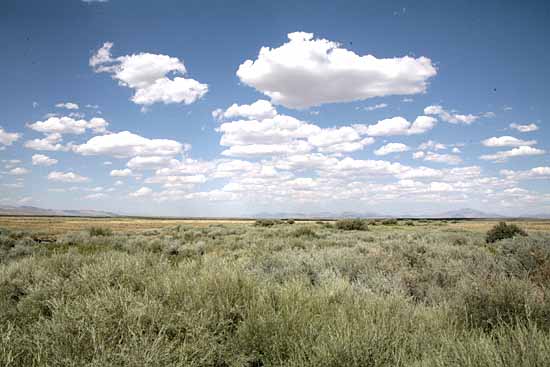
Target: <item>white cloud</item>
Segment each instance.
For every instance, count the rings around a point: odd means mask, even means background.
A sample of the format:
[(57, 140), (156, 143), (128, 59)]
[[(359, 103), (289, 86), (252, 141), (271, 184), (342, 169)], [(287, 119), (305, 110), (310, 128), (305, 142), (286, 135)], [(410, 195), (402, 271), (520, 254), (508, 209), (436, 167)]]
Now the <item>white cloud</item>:
[(550, 178), (550, 167), (546, 166), (536, 167), (531, 169), (522, 171), (506, 170), (501, 170), (499, 173), (509, 179), (515, 180), (534, 179), (546, 179)]
[(541, 155), (545, 153), (545, 151), (540, 149), (535, 148), (528, 146), (520, 146), (507, 151), (501, 151), (494, 154), (480, 156), (480, 159), (498, 162), (503, 162), (512, 157), (522, 156)]
[[(168, 103), (179, 103), (190, 104), (203, 97), (208, 92), (208, 86), (193, 79), (183, 78), (187, 71), (182, 60), (162, 54), (140, 53), (113, 58), (111, 54), (112, 43), (107, 42), (90, 58), (89, 63), (96, 72), (107, 72), (122, 85), (126, 86), (135, 90), (132, 101), (137, 104), (148, 106), (158, 102)], [(167, 76), (169, 74), (181, 75), (172, 79)]]
[(203, 183), (207, 181), (207, 177), (203, 175), (196, 175), (176, 176), (167, 176), (156, 176), (145, 179), (145, 183), (152, 184), (162, 184), (166, 187), (170, 187), (191, 186), (195, 184)]
[(75, 103), (70, 102), (62, 103), (64, 102), (56, 104), (56, 107), (61, 108), (63, 108), (71, 110), (77, 110), (79, 109), (79, 105)]
[(413, 156), (413, 159), (421, 159), (425, 157), (426, 153), (423, 151), (416, 151), (418, 152), (414, 152), (412, 156)]
[(76, 120), (71, 117), (51, 117), (44, 121), (37, 121), (27, 126), (31, 129), (45, 134), (51, 134), (55, 133), (60, 134), (75, 134), (79, 135), (85, 133), (86, 130), (89, 129), (96, 133), (101, 133), (105, 132), (107, 127), (110, 124), (104, 119), (95, 117), (90, 120), (83, 120), (85, 119)]
[(25, 142), (24, 146), (29, 149), (37, 150), (42, 151), (66, 151), (70, 148), (59, 143), (62, 141), (62, 136), (56, 132), (51, 134), (47, 134), (45, 138), (40, 139), (36, 139), (30, 140)]
[(323, 130), (315, 125), (304, 122), (292, 117), (284, 115), (278, 115), (274, 117), (262, 120), (241, 120), (223, 123), (217, 130), (223, 134), (220, 140), (220, 145), (230, 147), (221, 154), (228, 156), (238, 156), (294, 154), (308, 152), (314, 148), (307, 141), (298, 139), (305, 139), (319, 133)]
[(179, 164), (179, 161), (171, 157), (167, 156), (136, 156), (129, 160), (126, 164), (128, 168), (138, 170), (157, 169), (169, 166), (175, 166)]
[(534, 144), (538, 143), (534, 140), (527, 141), (523, 140), (510, 136), (503, 136), (499, 137), (493, 137), (486, 139), (481, 142), (484, 146), (491, 147), (500, 147), (511, 146), (511, 147), (536, 145)]
[(255, 120), (240, 120), (221, 124), (217, 131), (223, 133), (220, 144), (224, 146), (255, 144), (271, 144), (286, 143), (298, 138), (306, 138), (321, 131), (318, 126), (301, 121), (293, 117), (284, 115), (278, 115), (273, 118), (265, 119), (261, 121)]
[(163, 139), (149, 139), (127, 131), (93, 137), (85, 143), (80, 145), (76, 145), (72, 147), (74, 152), (84, 155), (108, 155), (120, 158), (139, 156), (172, 156), (181, 153), (190, 147), (173, 140)]
[(277, 144), (258, 144), (238, 145), (232, 146), (222, 152), (222, 155), (227, 156), (261, 156), (284, 155), (299, 154), (306, 153), (312, 150), (312, 146), (304, 141), (294, 141), (289, 143)]
[(426, 152), (426, 154), (421, 157), (424, 161), (428, 161), (440, 163), (453, 164), (458, 164), (462, 163), (462, 160), (460, 156), (451, 154), (442, 154), (431, 152)]
[(115, 181), (114, 185), (116, 186), (120, 186), (124, 184), (124, 182), (120, 180), (116, 180), (118, 181)]
[(308, 143), (317, 148), (322, 152), (331, 152), (335, 153), (340, 152), (350, 152), (362, 149), (365, 146), (374, 143), (374, 139), (370, 138), (362, 139), (358, 132), (354, 128), (347, 126), (342, 127), (322, 129), (308, 137)]
[(228, 108), (224, 111), (220, 109), (215, 110), (212, 114), (214, 118), (221, 120), (222, 119), (230, 119), (238, 117), (243, 117), (252, 120), (261, 120), (274, 117), (277, 115), (277, 111), (269, 101), (263, 100), (259, 100), (249, 105), (239, 105), (235, 103)]
[(379, 59), (371, 55), (360, 56), (349, 50), (341, 48), (339, 44), (325, 39), (314, 39), (312, 33), (297, 32), (288, 34), (289, 41), (278, 48), (262, 47), (256, 60), (247, 60), (238, 67), (237, 75), (242, 82), (256, 89), (270, 97), (273, 103), (283, 105), (290, 108), (303, 108), (320, 105), (324, 103), (346, 102), (390, 95), (407, 95), (425, 92), (428, 78), (435, 76), (437, 72), (430, 59), (425, 57), (415, 58), (408, 56), (384, 59)]
[(32, 164), (34, 165), (47, 166), (55, 165), (54, 164), (58, 163), (58, 160), (49, 157), (45, 155), (39, 154), (34, 154), (32, 157)]
[(91, 200), (102, 199), (107, 197), (109, 196), (104, 193), (95, 193), (87, 195), (86, 195), (82, 198), (85, 199)]
[(88, 177), (82, 176), (73, 172), (68, 172), (52, 171), (47, 176), (48, 180), (61, 182), (72, 183), (78, 183), (90, 181)]
[(431, 182), (429, 185), (429, 189), (430, 191), (441, 192), (453, 191), (454, 190), (452, 186), (450, 184), (442, 182)]
[(113, 170), (110, 172), (110, 176), (115, 177), (127, 177), (132, 175), (132, 171), (130, 169), (126, 168), (127, 169), (117, 170)]
[(5, 167), (6, 169), (10, 169), (13, 168), (21, 163), (22, 163), (22, 161), (18, 159), (12, 159), (8, 160), (4, 159), (3, 158), (2, 163), (5, 163)]
[(373, 111), (378, 109), (382, 109), (387, 107), (389, 106), (385, 103), (379, 103), (381, 104), (371, 105), (373, 106), (368, 106), (364, 108), (367, 111)]
[(524, 125), (513, 123), (509, 125), (510, 127), (511, 128), (523, 133), (528, 132), (537, 131), (539, 128), (536, 124), (532, 123)]
[(412, 124), (403, 117), (398, 116), (391, 118), (382, 120), (373, 125), (362, 125), (358, 124), (353, 126), (359, 133), (374, 136), (385, 136), (408, 135), (421, 134), (430, 130), (436, 125), (437, 120), (428, 116), (418, 116)]
[(421, 143), (418, 147), (419, 150), (443, 150), (447, 149), (447, 146), (445, 144), (434, 142), (436, 141), (429, 140), (428, 141)]
[(410, 148), (404, 144), (400, 143), (389, 143), (385, 145), (374, 151), (374, 154), (380, 156), (389, 154), (393, 153), (402, 152), (408, 151)]
[[(439, 117), (443, 121), (455, 124), (461, 123), (469, 125), (475, 121), (480, 118), (480, 116), (471, 114), (466, 115), (453, 113), (449, 112), (439, 105), (432, 105), (424, 108), (424, 114), (429, 115), (435, 115)], [(484, 116), (487, 117), (492, 117), (490, 116)]]
[(21, 137), (21, 134), (17, 133), (9, 133), (6, 131), (1, 127), (0, 128), (0, 144), (9, 146), (10, 145)]
[(151, 195), (153, 191), (151, 188), (147, 187), (141, 187), (141, 188), (134, 192), (130, 193), (129, 194), (130, 197), (143, 197)]
[(30, 171), (25, 168), (19, 167), (17, 167), (12, 169), (7, 173), (10, 175), (18, 176), (28, 174), (29, 172)]

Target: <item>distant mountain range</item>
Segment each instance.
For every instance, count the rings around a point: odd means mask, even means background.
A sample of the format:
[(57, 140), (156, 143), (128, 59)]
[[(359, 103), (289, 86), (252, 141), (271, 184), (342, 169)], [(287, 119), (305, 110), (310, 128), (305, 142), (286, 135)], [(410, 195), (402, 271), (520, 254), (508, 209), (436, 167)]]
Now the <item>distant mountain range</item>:
[[(435, 214), (424, 214), (412, 215), (408, 214), (398, 215), (391, 215), (372, 212), (342, 212), (338, 213), (334, 212), (304, 213), (287, 212), (270, 213), (264, 212), (253, 215), (252, 218), (293, 218), (297, 219), (302, 218), (317, 219), (326, 218), (386, 218), (390, 217), (401, 218), (453, 218), (457, 219), (462, 218), (466, 219), (483, 218), (488, 218), (492, 219), (499, 218), (512, 218), (514, 217), (493, 213), (489, 213), (469, 208), (465, 208), (463, 209), (448, 211)], [(522, 218), (550, 218), (550, 214), (531, 214), (529, 215), (518, 215)]]
[[(469, 208), (442, 212), (437, 214), (415, 215), (404, 214), (402, 215), (391, 215), (372, 212), (355, 212), (351, 211), (337, 212), (316, 212), (312, 213), (292, 212), (264, 212), (242, 217), (253, 218), (267, 218), (271, 219), (280, 218), (309, 219), (327, 219), (350, 218), (387, 218), (391, 217), (400, 218), (453, 218), (457, 219), (462, 218), (514, 218), (493, 213), (489, 213)], [(16, 215), (39, 216), (71, 216), (94, 217), (117, 217), (123, 215), (111, 212), (94, 210), (76, 210), (48, 209), (31, 206), (18, 206), (0, 205), (0, 215)], [(519, 215), (520, 218), (531, 218), (550, 219), (550, 213), (537, 213), (535, 214), (529, 214)], [(169, 218), (177, 218), (175, 215)]]
[(481, 211), (468, 208), (464, 208), (466, 209), (463, 209), (448, 211), (429, 217), (446, 218), (504, 218), (505, 216), (498, 214), (492, 213), (488, 213)]
[(90, 210), (66, 210), (46, 209), (37, 207), (29, 206), (7, 206), (3, 205), (5, 206), (0, 206), (0, 215), (9, 215), (52, 216), (75, 216), (98, 217), (113, 217), (118, 216), (118, 214), (104, 211)]

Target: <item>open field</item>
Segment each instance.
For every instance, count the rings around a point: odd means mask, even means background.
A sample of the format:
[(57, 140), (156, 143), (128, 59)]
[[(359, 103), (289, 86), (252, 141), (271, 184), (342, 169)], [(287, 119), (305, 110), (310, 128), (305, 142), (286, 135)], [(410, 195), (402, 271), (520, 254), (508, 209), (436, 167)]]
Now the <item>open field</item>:
[(380, 221), (369, 222), (368, 230), (342, 230), (332, 222), (265, 223), (262, 227), (251, 221), (213, 221), (116, 218), (100, 219), (37, 217), (1, 217), (0, 229), (0, 366), (436, 366), (550, 366), (550, 221), (516, 221), (529, 234), (486, 244), (485, 233), (496, 221), (416, 221), (402, 220), (387, 226)]

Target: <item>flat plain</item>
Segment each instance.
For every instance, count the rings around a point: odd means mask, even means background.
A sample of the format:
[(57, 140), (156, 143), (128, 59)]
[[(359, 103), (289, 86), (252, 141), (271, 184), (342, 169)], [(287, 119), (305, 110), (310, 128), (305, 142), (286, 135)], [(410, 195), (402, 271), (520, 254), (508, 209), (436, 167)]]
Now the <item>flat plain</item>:
[(0, 217), (0, 366), (437, 366), (550, 366), (550, 220), (513, 221), (528, 234), (487, 243), (485, 233), (499, 221), (487, 220), (364, 220), (362, 230), (351, 230), (333, 221), (272, 221), (118, 218)]

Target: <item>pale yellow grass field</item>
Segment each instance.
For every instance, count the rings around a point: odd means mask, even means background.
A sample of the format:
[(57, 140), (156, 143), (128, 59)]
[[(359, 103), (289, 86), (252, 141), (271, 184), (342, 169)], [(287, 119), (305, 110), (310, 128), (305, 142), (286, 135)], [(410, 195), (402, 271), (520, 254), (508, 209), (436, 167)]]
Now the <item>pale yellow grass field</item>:
[[(197, 226), (206, 226), (212, 224), (234, 224), (253, 223), (253, 220), (239, 219), (182, 219), (160, 218), (132, 218), (128, 217), (116, 218), (67, 217), (25, 216), (0, 216), (0, 227), (16, 230), (23, 230), (46, 233), (55, 235), (73, 231), (83, 230), (95, 226), (109, 228), (116, 232), (131, 232), (160, 229), (183, 224)], [(485, 232), (499, 222), (496, 220), (463, 220), (442, 222), (434, 220), (427, 223), (414, 222), (418, 225), (427, 226), (433, 225), (442, 226), (452, 229), (479, 232)], [(550, 231), (550, 220), (507, 220), (507, 222), (514, 222), (527, 231)], [(382, 229), (397, 228), (392, 226), (384, 227), (377, 226), (372, 228)], [(402, 230), (415, 228), (399, 226)]]
[(116, 232), (128, 232), (159, 229), (184, 224), (202, 226), (216, 223), (218, 224), (241, 223), (246, 222), (245, 220), (225, 219), (200, 220), (194, 219), (165, 219), (143, 218), (120, 218), (58, 217), (46, 217), (6, 216), (0, 218), (0, 227), (16, 230), (24, 230), (54, 234), (59, 234), (86, 229), (95, 226), (109, 228)]

